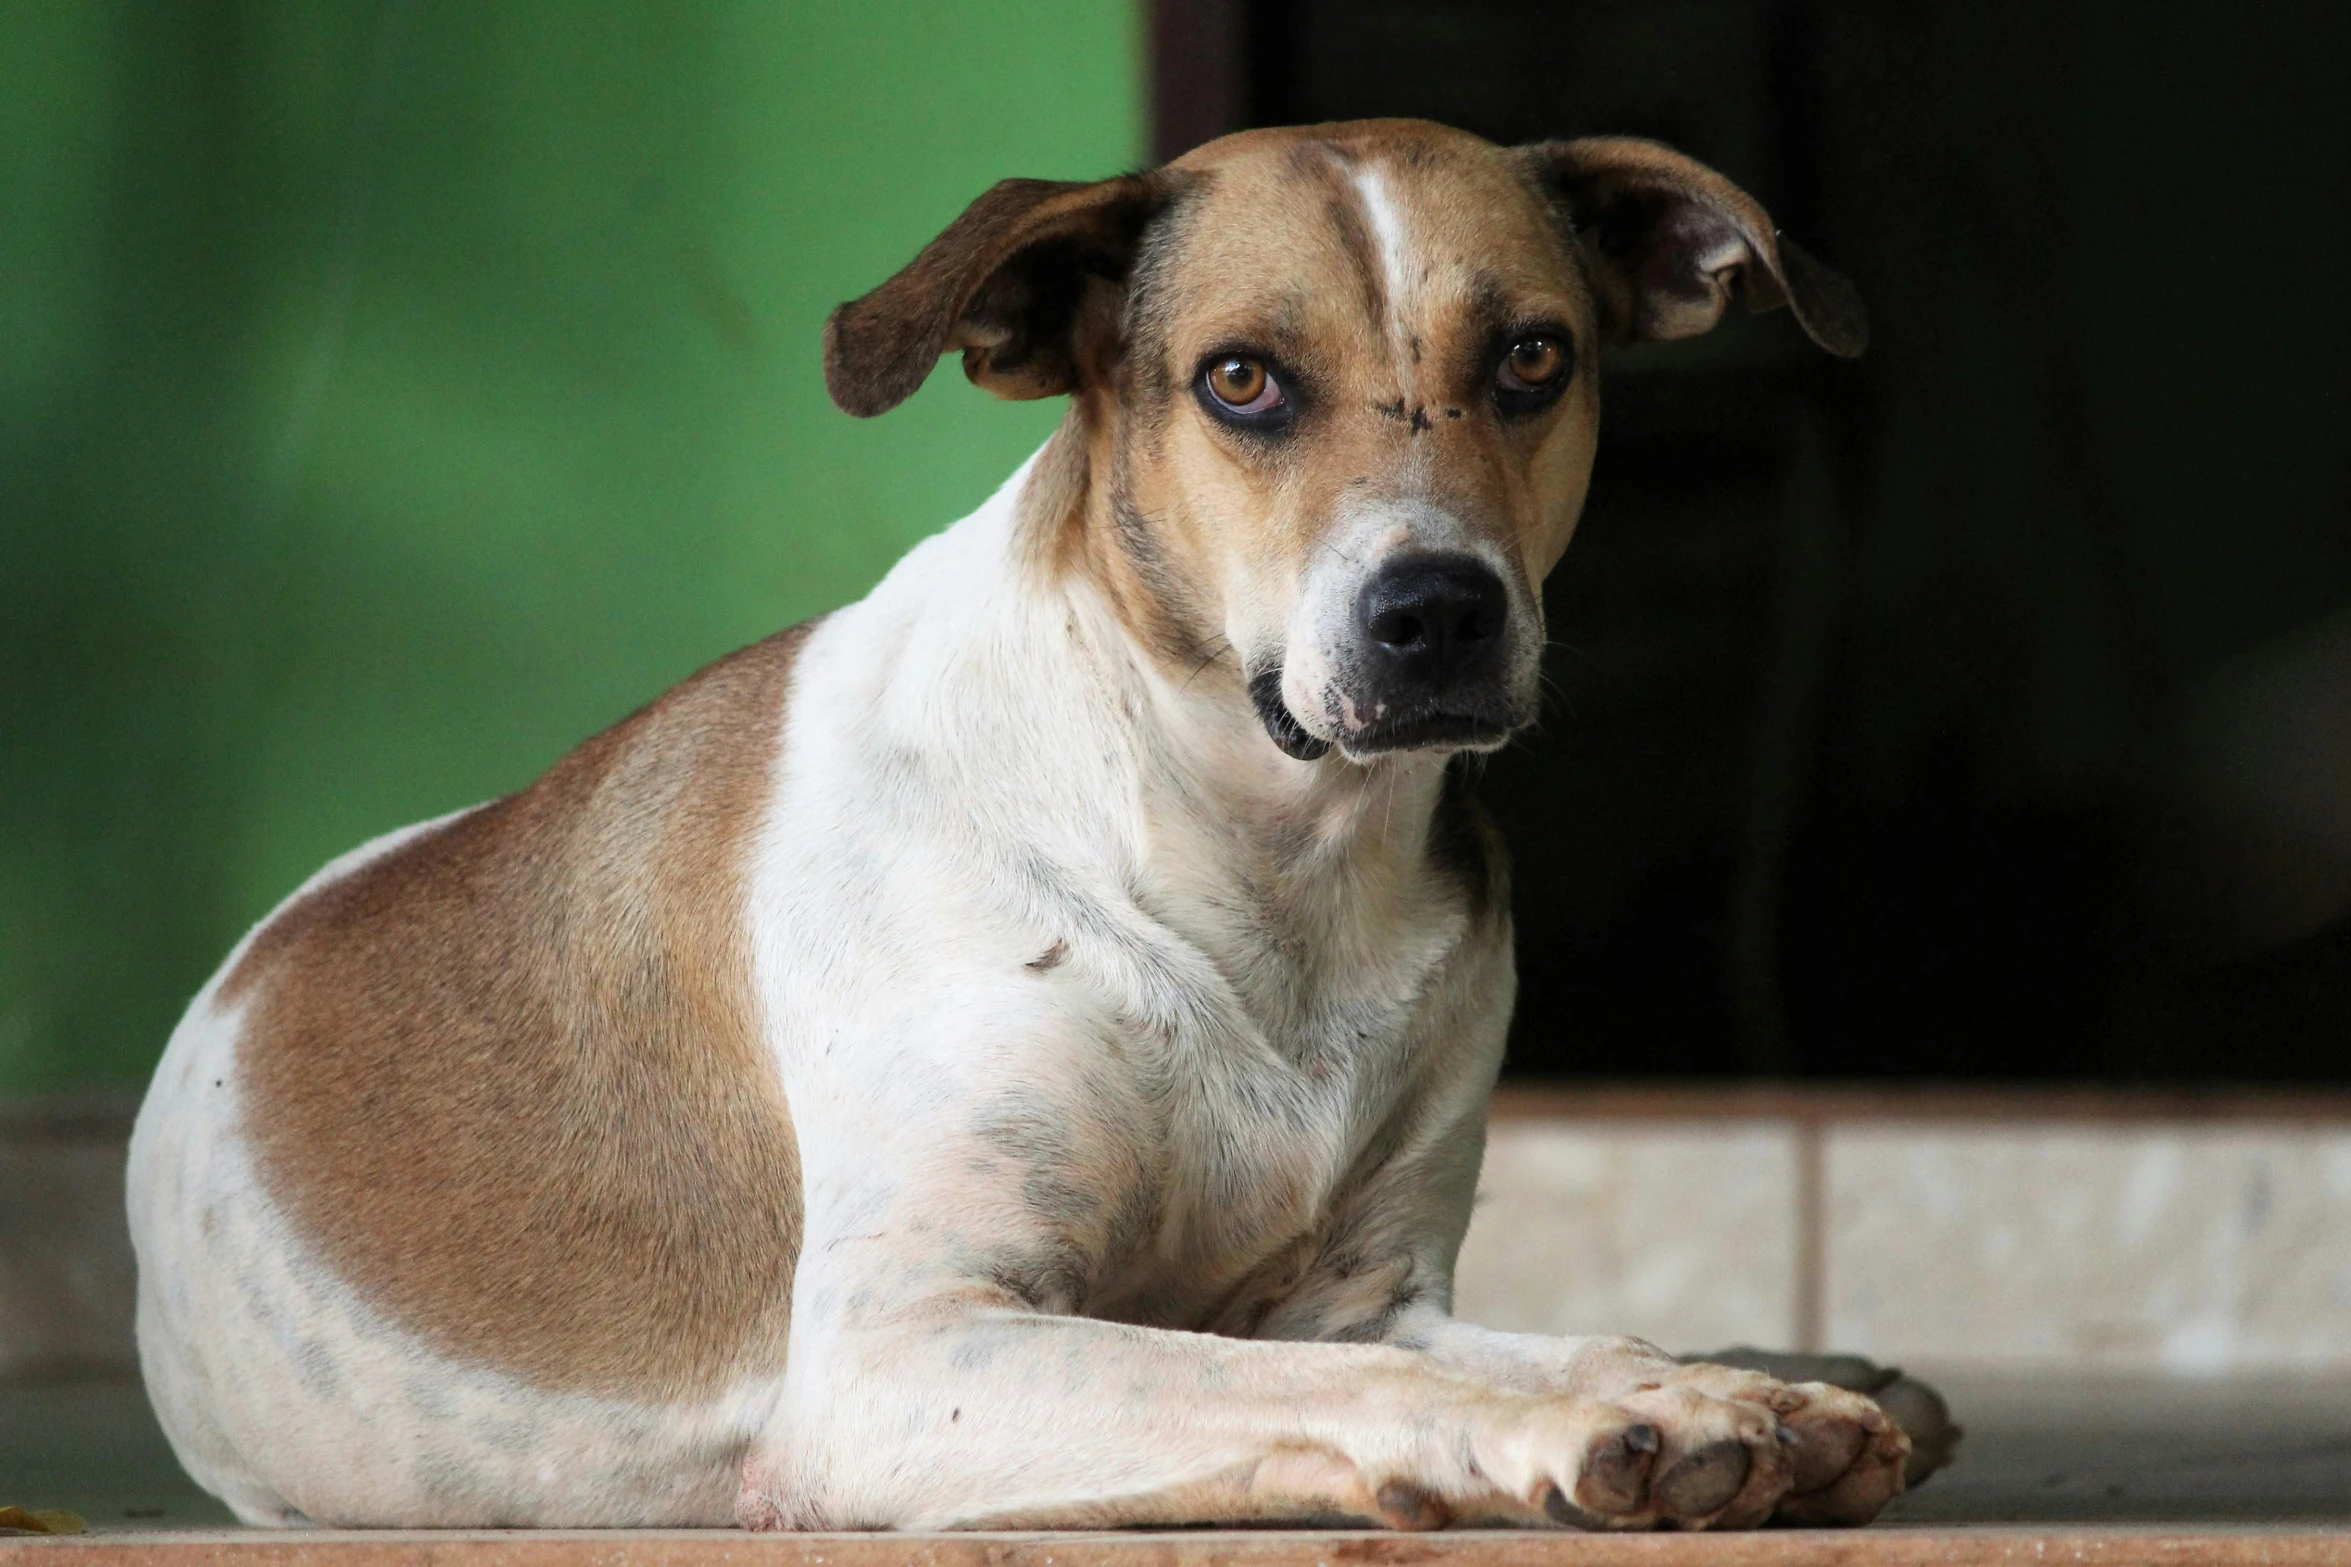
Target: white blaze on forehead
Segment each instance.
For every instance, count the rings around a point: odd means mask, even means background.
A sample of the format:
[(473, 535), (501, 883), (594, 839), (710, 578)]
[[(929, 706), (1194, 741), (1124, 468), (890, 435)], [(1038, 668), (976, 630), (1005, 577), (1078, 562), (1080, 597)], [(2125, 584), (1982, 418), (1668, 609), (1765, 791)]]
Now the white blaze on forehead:
[[(1378, 167), (1363, 163), (1349, 172), (1378, 247), (1387, 311), (1386, 326), (1394, 346), (1401, 348), (1408, 315), (1406, 307), (1410, 280), (1410, 243), (1401, 209)], [(1400, 352), (1396, 354), (1399, 371), (1409, 377), (1408, 356)]]
[(1383, 175), (1375, 166), (1363, 165), (1352, 170), (1352, 177), (1380, 249), (1387, 295), (1392, 304), (1404, 292), (1406, 279), (1405, 261), (1407, 242), (1402, 213), (1392, 198)]

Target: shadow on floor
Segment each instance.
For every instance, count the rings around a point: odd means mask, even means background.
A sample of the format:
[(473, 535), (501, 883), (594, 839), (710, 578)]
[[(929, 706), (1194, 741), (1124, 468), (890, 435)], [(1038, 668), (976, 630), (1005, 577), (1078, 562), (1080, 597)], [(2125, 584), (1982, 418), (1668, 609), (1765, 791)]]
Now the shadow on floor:
[(2234, 1377), (2202, 1379), (1937, 1371), (1927, 1367), (1925, 1377), (1943, 1389), (1967, 1435), (1952, 1466), (1890, 1509), (1886, 1521), (1917, 1523), (2027, 1523), (2351, 1521), (2351, 1379), (2339, 1375)]

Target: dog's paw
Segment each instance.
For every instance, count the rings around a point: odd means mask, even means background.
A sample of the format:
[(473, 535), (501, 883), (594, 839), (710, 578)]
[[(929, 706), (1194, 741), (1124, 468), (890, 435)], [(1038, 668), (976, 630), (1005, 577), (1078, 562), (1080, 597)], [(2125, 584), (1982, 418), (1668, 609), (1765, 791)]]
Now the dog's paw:
[(1905, 1468), (1905, 1490), (1916, 1489), (1924, 1480), (1951, 1463), (1965, 1433), (1936, 1389), (1895, 1367), (1881, 1366), (1858, 1355), (1767, 1351), (1744, 1345), (1682, 1358), (1689, 1363), (1704, 1362), (1755, 1371), (1788, 1383), (1822, 1382), (1871, 1398), (1903, 1431), (1912, 1444)]
[(1756, 1370), (1701, 1362), (1680, 1366), (1668, 1377), (1667, 1386), (1700, 1390), (1719, 1399), (1769, 1408), (1790, 1444), (1791, 1480), (1766, 1515), (1776, 1522), (1800, 1525), (1856, 1525), (1869, 1522), (1903, 1489), (1912, 1443), (1904, 1431), (1871, 1397), (1823, 1382), (1784, 1383)]
[(1750, 1528), (1768, 1519), (1794, 1479), (1795, 1441), (1768, 1407), (1748, 1401), (1717, 1397), (1697, 1387), (1652, 1383), (1611, 1399), (1548, 1400), (1511, 1425), (1484, 1466), (1493, 1480), (1554, 1523), (1587, 1529)]

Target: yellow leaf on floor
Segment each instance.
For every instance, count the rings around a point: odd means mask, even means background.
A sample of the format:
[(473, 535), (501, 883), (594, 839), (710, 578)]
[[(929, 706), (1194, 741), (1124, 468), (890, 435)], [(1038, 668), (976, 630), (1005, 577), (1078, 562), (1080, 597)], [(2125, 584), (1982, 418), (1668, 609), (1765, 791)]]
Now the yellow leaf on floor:
[(85, 1520), (73, 1512), (61, 1510), (33, 1510), (12, 1505), (0, 1507), (0, 1533), (19, 1532), (59, 1535), (84, 1533), (87, 1527)]

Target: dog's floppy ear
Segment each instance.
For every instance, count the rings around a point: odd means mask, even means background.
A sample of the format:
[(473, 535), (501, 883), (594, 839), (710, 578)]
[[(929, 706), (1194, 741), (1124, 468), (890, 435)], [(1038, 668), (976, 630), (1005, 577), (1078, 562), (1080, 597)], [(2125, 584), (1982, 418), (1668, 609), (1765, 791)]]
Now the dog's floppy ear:
[(1603, 329), (1616, 341), (1657, 341), (1692, 336), (1712, 329), (1734, 298), (1756, 312), (1788, 304), (1804, 330), (1818, 345), (1841, 357), (1859, 356), (1869, 340), (1866, 313), (1851, 282), (1776, 233), (1768, 215), (1755, 200), (1714, 170), (1662, 144), (1625, 136), (1545, 142), (1517, 149), (1528, 171), (1572, 226), (1591, 261)]
[(862, 418), (885, 412), (916, 392), (942, 353), (960, 348), (968, 378), (1000, 396), (1025, 400), (1070, 391), (1077, 385), (1083, 312), (1098, 283), (1122, 284), (1148, 221), (1167, 201), (1164, 175), (1126, 175), (1093, 183), (1008, 178), (986, 191), (898, 273), (869, 293), (835, 308), (825, 325), (824, 364), (827, 387), (839, 408)]

